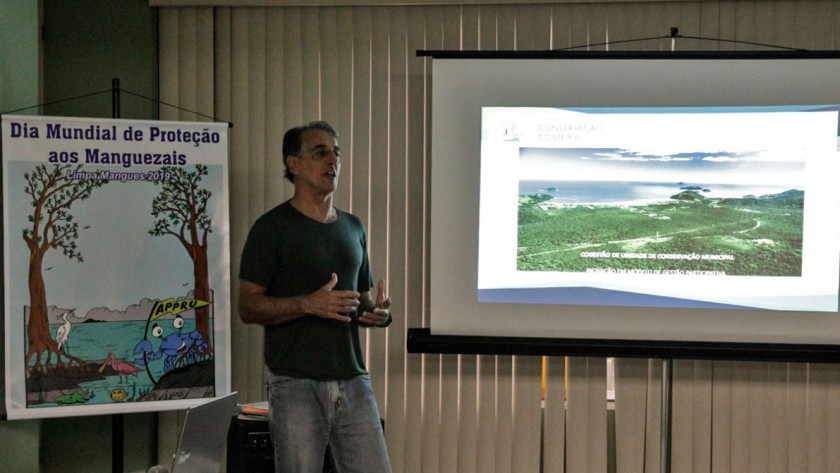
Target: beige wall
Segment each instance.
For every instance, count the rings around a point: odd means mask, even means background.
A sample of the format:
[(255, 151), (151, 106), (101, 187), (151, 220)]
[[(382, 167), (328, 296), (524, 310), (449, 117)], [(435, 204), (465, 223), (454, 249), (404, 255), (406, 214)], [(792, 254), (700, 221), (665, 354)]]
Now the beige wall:
[[(0, 52), (0, 112), (16, 110), (38, 103), (40, 97), (39, 90), (40, 45), (38, 40), (39, 12), (39, 2), (18, 2), (14, 0), (0, 0)], [(16, 422), (0, 421), (0, 471), (38, 472), (39, 463), (38, 453), (41, 421), (28, 421)], [(0, 398), (2, 402), (0, 413), (5, 414), (5, 363), (0, 365), (3, 382), (0, 386)], [(0, 336), (0, 353), (5, 353), (5, 336)], [(0, 328), (0, 335), (5, 333), (4, 323)]]
[[(317, 116), (333, 120), (342, 133), (342, 147), (353, 152), (352, 177), (342, 182), (338, 204), (361, 215), (369, 226), (375, 273), (387, 278), (391, 295), (406, 318), (364, 340), (378, 396), (386, 417), (388, 441), (397, 472), (513, 472), (543, 471), (604, 472), (606, 463), (605, 362), (603, 358), (577, 358), (548, 360), (546, 423), (540, 423), (540, 362), (528, 357), (410, 355), (404, 352), (405, 329), (427, 324), (428, 87), (426, 65), (414, 56), (414, 49), (533, 49), (581, 44), (620, 39), (664, 35), (672, 25), (685, 34), (817, 49), (835, 49), (840, 35), (840, 13), (835, 1), (683, 1), (661, 2), (555, 2), (524, 5), (411, 6), (288, 8), (166, 8), (160, 18), (161, 100), (232, 121), (231, 234), (234, 277), (245, 232), (255, 217), (291, 192), (280, 183), (276, 151), (283, 128)], [(840, 374), (835, 366), (774, 363), (679, 361), (675, 365), (674, 418), (674, 472), (787, 471), (830, 472), (839, 463)], [(657, 472), (660, 360), (618, 360), (616, 392), (617, 463), (619, 472)], [(0, 471), (38, 471), (39, 442), (46, 442), (45, 471), (67, 471), (62, 456), (75, 455), (74, 471), (106, 471), (109, 460), (107, 451), (89, 451), (83, 459), (67, 441), (66, 432), (83, 432), (106, 443), (108, 424), (106, 418), (67, 420), (55, 429), (40, 435), (40, 422), (0, 423)], [(27, 97), (36, 98), (37, 13), (29, 3), (0, 0), (0, 111), (32, 104)], [(261, 399), (264, 376), (260, 361), (259, 330), (233, 322), (234, 386), (249, 400)], [(129, 419), (126, 448), (150, 449), (155, 441)], [(177, 420), (167, 414), (161, 422), (160, 455), (164, 459)], [(22, 55), (11, 54), (10, 44), (24, 47)]]
[[(405, 353), (406, 329), (428, 326), (429, 139), (430, 59), (416, 58), (416, 50), (541, 50), (614, 41), (611, 50), (667, 50), (670, 40), (617, 44), (626, 39), (661, 37), (677, 26), (682, 34), (711, 40), (680, 40), (679, 49), (745, 50), (755, 43), (810, 49), (833, 49), (840, 35), (840, 4), (833, 1), (737, 1), (567, 2), (465, 5), (397, 5), (299, 7), (161, 8), (161, 97), (231, 122), (231, 255), (234, 280), (238, 270), (238, 256), (249, 226), (260, 214), (289, 197), (291, 189), (283, 180), (278, 149), (283, 129), (314, 118), (328, 119), (339, 129), (345, 162), (335, 204), (359, 215), (368, 227), (374, 273), (385, 278), (399, 318), (386, 330), (365, 335), (365, 347), (395, 469), (409, 473), (456, 472), (605, 472), (608, 466), (605, 358), (548, 358), (545, 402), (540, 397), (541, 362), (537, 357), (412, 354)], [(832, 472), (840, 433), (832, 417), (840, 405), (840, 372), (835, 365), (693, 361), (677, 361), (674, 370), (674, 444), (672, 472), (785, 471)], [(661, 360), (616, 360), (616, 462), (619, 473), (659, 471)], [(233, 385), (247, 401), (263, 398), (260, 328), (240, 324), (234, 314), (232, 327)], [(162, 436), (174, 425), (162, 423)]]

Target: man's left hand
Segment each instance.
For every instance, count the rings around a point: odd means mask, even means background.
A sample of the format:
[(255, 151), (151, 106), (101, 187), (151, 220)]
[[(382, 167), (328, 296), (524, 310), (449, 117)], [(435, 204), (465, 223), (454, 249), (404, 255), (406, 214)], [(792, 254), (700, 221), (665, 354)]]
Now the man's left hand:
[(367, 327), (387, 327), (392, 321), (390, 310), (391, 298), (385, 296), (384, 284), (384, 280), (380, 279), (377, 286), (377, 295), (373, 309), (369, 311), (367, 310), (362, 313), (359, 318), (360, 325)]

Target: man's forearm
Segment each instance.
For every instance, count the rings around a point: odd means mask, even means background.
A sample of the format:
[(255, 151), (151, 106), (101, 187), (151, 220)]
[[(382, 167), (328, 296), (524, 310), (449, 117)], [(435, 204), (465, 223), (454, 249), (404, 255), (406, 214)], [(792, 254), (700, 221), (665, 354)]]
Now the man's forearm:
[(296, 296), (281, 298), (270, 296), (263, 294), (251, 294), (247, 295), (240, 295), (239, 312), (240, 319), (245, 323), (249, 323), (264, 325), (275, 325), (282, 324), (306, 315), (305, 304), (305, 296)]

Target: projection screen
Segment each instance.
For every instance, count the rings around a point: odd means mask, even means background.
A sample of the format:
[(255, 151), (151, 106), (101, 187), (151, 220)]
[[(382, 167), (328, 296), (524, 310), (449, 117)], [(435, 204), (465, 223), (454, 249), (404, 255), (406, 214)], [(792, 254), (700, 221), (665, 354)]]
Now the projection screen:
[(840, 225), (838, 130), (840, 55), (833, 52), (789, 53), (461, 53), (433, 52), (431, 187), (430, 335), (604, 341), (746, 344), (750, 346), (839, 345)]

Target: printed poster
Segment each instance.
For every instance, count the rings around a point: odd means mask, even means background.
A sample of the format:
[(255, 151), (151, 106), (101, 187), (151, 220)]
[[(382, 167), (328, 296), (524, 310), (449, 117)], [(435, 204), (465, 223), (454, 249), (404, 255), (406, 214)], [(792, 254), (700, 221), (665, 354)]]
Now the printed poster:
[(230, 392), (229, 331), (230, 296), (227, 165), (228, 153), (227, 124), (6, 115), (2, 117), (6, 399), (9, 419), (121, 413), (181, 409)]

